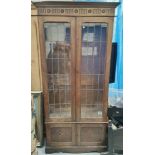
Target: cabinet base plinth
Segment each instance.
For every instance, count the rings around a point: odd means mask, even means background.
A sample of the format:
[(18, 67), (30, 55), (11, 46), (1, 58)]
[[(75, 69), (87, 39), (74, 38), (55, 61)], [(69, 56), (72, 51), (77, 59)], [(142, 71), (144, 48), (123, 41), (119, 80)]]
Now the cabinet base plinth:
[(59, 152), (70, 153), (81, 153), (96, 152), (102, 152), (107, 151), (107, 146), (70, 146), (62, 147), (64, 146), (60, 147), (50, 146), (46, 146), (45, 149), (45, 153), (48, 153), (46, 154), (51, 153)]

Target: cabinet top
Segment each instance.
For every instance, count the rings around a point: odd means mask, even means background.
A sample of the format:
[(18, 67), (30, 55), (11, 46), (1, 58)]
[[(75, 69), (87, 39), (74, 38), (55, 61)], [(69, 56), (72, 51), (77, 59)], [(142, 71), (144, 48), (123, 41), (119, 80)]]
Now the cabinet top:
[(121, 3), (117, 2), (84, 2), (66, 1), (43, 1), (41, 2), (32, 2), (31, 13), (31, 15), (42, 15), (61, 16), (114, 16), (115, 10), (115, 8)]
[(47, 7), (52, 6), (57, 7), (55, 6), (70, 7), (76, 7), (80, 6), (85, 7), (108, 7), (113, 8), (117, 7), (120, 3), (121, 2), (85, 2), (69, 1), (44, 1), (40, 2), (31, 2), (37, 7)]

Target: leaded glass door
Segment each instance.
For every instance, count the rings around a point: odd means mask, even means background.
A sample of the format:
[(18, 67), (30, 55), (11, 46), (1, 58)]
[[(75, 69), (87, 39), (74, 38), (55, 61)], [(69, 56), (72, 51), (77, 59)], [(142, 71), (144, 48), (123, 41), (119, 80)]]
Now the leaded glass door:
[(42, 32), (44, 40), (43, 48), (44, 50), (44, 58), (45, 62), (44, 66), (45, 68), (44, 72), (45, 90), (47, 96), (46, 99), (46, 104), (45, 108), (46, 112), (46, 121), (59, 122), (74, 121), (75, 119), (75, 66), (75, 60), (74, 62), (75, 57), (74, 36), (75, 32), (74, 27), (75, 23), (75, 19), (71, 17), (44, 17), (41, 21), (43, 32)]
[(77, 121), (96, 121), (101, 122), (107, 120), (107, 106), (108, 100), (107, 102), (108, 95), (107, 97), (109, 72), (110, 52), (111, 49), (110, 44), (112, 31), (111, 30), (112, 22), (109, 18), (95, 17), (97, 18), (90, 17), (84, 18), (86, 17), (80, 17), (76, 19), (78, 24), (77, 28), (78, 40), (81, 40), (77, 44), (77, 63), (76, 68), (77, 66), (76, 85), (79, 88), (76, 88), (77, 92), (76, 97), (76, 102), (78, 105), (77, 114), (78, 112)]

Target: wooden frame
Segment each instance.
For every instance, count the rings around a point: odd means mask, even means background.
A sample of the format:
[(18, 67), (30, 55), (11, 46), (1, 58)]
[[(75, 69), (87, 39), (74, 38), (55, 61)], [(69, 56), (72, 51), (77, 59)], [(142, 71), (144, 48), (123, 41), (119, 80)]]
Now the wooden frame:
[[(39, 37), (40, 39), (39, 35), (38, 20), (37, 16), (32, 16), (31, 19), (31, 37), (33, 38), (31, 42), (31, 52), (32, 50), (31, 55), (31, 90), (34, 91), (42, 91), (43, 86), (42, 85), (42, 76), (41, 63), (40, 48)], [(35, 8), (32, 8), (32, 14), (35, 14), (36, 12)]]
[[(58, 2), (39, 2), (33, 3), (32, 12), (32, 16), (36, 17), (38, 21), (39, 29), (39, 37), (38, 39), (40, 43), (41, 61), (42, 81), (43, 85), (44, 105), (45, 115), (46, 133), (47, 145), (45, 150), (47, 153), (60, 151), (67, 152), (78, 152), (103, 151), (107, 148), (106, 139), (106, 130), (108, 121), (107, 117), (108, 95), (109, 74), (111, 53), (112, 39), (113, 21), (115, 14), (115, 7), (120, 3), (90, 2)], [(49, 109), (48, 104), (49, 100), (48, 93), (48, 88), (47, 69), (45, 59), (46, 58), (45, 51), (45, 40), (44, 36), (43, 25), (46, 22), (53, 22), (58, 23), (65, 22), (70, 23), (71, 33), (71, 63), (71, 82), (72, 92), (71, 90), (72, 101), (71, 118), (53, 118), (49, 117)], [(81, 118), (80, 92), (80, 77), (81, 69), (80, 71), (81, 57), (81, 29), (82, 23), (107, 23), (107, 31), (105, 61), (104, 71), (103, 92), (103, 108), (104, 106), (103, 116), (98, 118)], [(89, 135), (85, 129), (89, 129), (89, 133), (94, 133), (94, 136), (86, 138)], [(97, 131), (99, 131), (104, 135), (99, 135), (103, 138), (101, 140)], [(64, 138), (67, 134), (68, 139)], [(104, 143), (100, 142), (104, 139)]]

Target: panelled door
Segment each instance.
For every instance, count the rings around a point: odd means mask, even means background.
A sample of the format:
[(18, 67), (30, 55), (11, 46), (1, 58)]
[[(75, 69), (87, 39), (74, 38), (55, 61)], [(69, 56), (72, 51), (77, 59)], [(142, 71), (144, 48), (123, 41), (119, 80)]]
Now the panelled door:
[(107, 118), (108, 92), (109, 72), (110, 55), (109, 51), (111, 51), (112, 21), (111, 19), (104, 17), (76, 17), (76, 34), (77, 38), (76, 47), (76, 89), (76, 122), (81, 122), (77, 124), (78, 145), (94, 146), (106, 146)]
[(112, 34), (112, 19), (105, 17), (57, 17), (45, 16), (39, 18), (41, 44), (42, 56), (42, 66), (45, 101), (45, 119), (47, 135), (47, 144), (51, 146), (62, 146), (66, 145), (83, 146), (101, 146), (105, 144), (105, 140), (107, 120), (107, 102), (109, 75), (110, 57)]
[(76, 106), (75, 98), (76, 94), (75, 89), (75, 67), (76, 63), (75, 54), (75, 17), (53, 17), (47, 16), (45, 17), (40, 17), (39, 22), (41, 33), (40, 32), (41, 38), (42, 58), (43, 78), (44, 92), (45, 98), (44, 96), (45, 102), (44, 100), (45, 113), (46, 133), (47, 145), (52, 146), (69, 146), (76, 145), (76, 135), (75, 124), (71, 122), (76, 122), (75, 113)]

